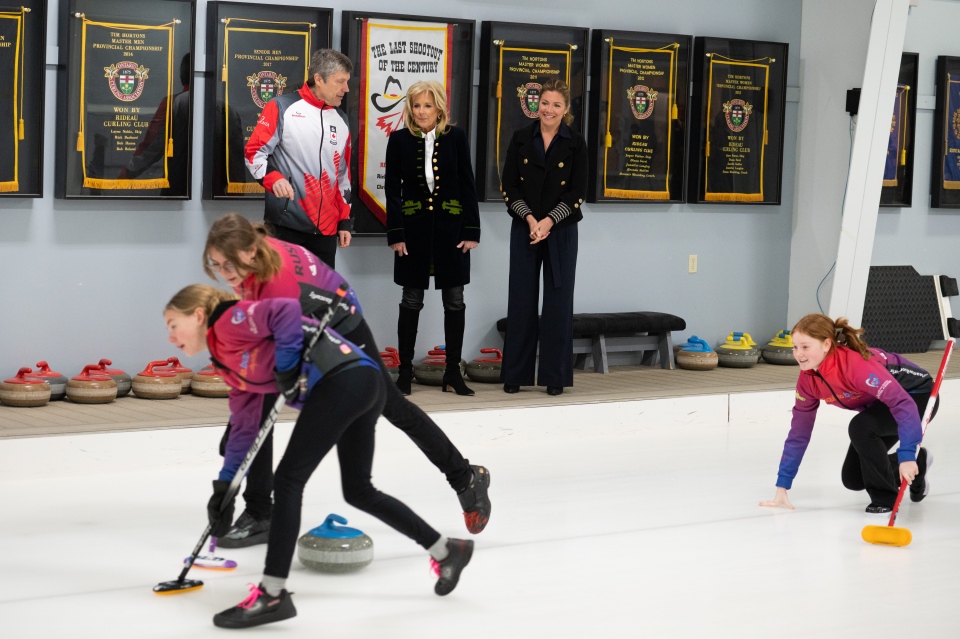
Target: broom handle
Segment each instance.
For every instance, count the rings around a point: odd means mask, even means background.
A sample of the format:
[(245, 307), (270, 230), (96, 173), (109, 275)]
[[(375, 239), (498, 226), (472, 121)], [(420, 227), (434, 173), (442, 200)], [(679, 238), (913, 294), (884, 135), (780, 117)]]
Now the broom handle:
[[(927, 428), (932, 417), (932, 413), (935, 406), (939, 391), (955, 342), (954, 338), (950, 338), (947, 342), (938, 372), (935, 379), (924, 413), (922, 421), (922, 437), (925, 436)], [(896, 500), (887, 525), (892, 528), (907, 487), (906, 479), (902, 479)]]
[[(235, 474), (221, 503), (221, 514), (224, 509), (235, 497), (242, 481), (264, 441), (274, 427), (279, 413), (285, 405), (286, 397), (280, 392), (273, 407), (261, 427), (256, 438), (249, 449), (244, 459)], [(309, 361), (309, 352), (317, 342), (332, 319), (341, 301), (347, 293), (347, 287), (345, 283), (340, 285), (336, 293), (337, 297), (332, 302), (324, 315), (320, 320), (316, 332), (305, 349), (305, 360)], [(182, 583), (200, 553), (212, 530), (209, 522), (198, 542), (188, 558), (184, 567), (177, 580)]]

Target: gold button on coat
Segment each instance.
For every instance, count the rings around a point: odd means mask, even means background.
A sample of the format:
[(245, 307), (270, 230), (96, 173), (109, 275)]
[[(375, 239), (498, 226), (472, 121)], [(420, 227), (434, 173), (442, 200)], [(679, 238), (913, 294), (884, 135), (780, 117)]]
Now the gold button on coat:
[(563, 168), (564, 165), (563, 162), (559, 162), (561, 163), (558, 163), (558, 168)]
[(431, 210), (432, 211), (434, 207), (433, 206), (429, 206), (428, 209), (429, 210)]
[(567, 183), (565, 181), (560, 181), (562, 182), (559, 184), (564, 185)]
[(528, 163), (528, 159), (525, 158), (523, 161), (525, 165), (526, 164)]

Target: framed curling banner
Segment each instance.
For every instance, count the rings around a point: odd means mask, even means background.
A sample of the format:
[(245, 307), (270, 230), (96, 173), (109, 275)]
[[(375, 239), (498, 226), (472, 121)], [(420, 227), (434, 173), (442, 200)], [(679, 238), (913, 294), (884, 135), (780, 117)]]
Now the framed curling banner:
[(903, 53), (894, 100), (893, 111), (884, 170), (880, 206), (885, 207), (910, 207), (912, 203), (914, 154), (914, 135), (916, 118), (919, 53)]
[(42, 0), (24, 0), (15, 4), (5, 5), (0, 1), (0, 72), (6, 80), (0, 88), (0, 160), (0, 197), (40, 197), (42, 193), (42, 174), (44, 73), (46, 52), (46, 3)]
[(691, 41), (690, 36), (595, 30), (592, 35), (591, 54), (592, 82), (590, 95), (591, 133), (588, 139), (591, 149), (591, 181), (587, 198), (592, 202), (634, 200), (657, 202), (683, 202), (685, 195), (684, 188), (688, 70)]
[(779, 204), (781, 195), (783, 142), (788, 44), (697, 37), (694, 48), (694, 73), (691, 115), (699, 120), (696, 126), (691, 126), (691, 152), (689, 160), (688, 202)]
[(960, 208), (960, 57), (938, 56), (936, 68), (936, 102), (934, 120), (934, 141), (932, 151), (931, 186), (931, 208)]
[(376, 235), (385, 234), (386, 202), (384, 191), (384, 166), (388, 136), (402, 127), (407, 88), (416, 82), (432, 80), (441, 83), (446, 89), (452, 123), (469, 131), (474, 22), (459, 19), (348, 12), (343, 13), (343, 50), (355, 65), (345, 102), (351, 130), (356, 132), (356, 146), (350, 160), (354, 196), (351, 203), (351, 212), (355, 221), (355, 234)]
[(478, 195), (481, 200), (502, 202), (500, 173), (512, 135), (518, 129), (537, 119), (541, 86), (549, 79), (560, 78), (571, 87), (571, 113), (575, 116), (571, 127), (583, 134), (583, 104), (587, 30), (579, 28), (494, 22), (484, 22), (481, 31), (481, 50), (480, 87), (476, 166)]
[(192, 134), (192, 81), (193, 3), (185, 0), (154, 0), (148, 3), (131, 0), (68, 0), (61, 16), (60, 74), (58, 85), (58, 115), (57, 198), (162, 198), (189, 199)]
[(206, 43), (204, 165), (203, 199), (263, 199), (263, 188), (248, 172), (244, 163), (244, 149), (265, 104), (274, 97), (297, 90), (306, 82), (311, 54), (316, 50), (331, 46), (332, 9), (224, 2), (208, 2), (207, 7), (207, 32)]

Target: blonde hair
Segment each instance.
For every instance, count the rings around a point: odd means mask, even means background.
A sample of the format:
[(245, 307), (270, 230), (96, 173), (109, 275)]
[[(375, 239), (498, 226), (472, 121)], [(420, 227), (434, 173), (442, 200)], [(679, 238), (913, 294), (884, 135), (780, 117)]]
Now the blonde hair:
[[(253, 223), (234, 212), (223, 216), (216, 220), (209, 231), (203, 254), (203, 271), (212, 279), (216, 280), (216, 276), (208, 262), (210, 249), (215, 249), (237, 267), (254, 274), (259, 281), (266, 281), (280, 273), (282, 266), (281, 255), (264, 240), (270, 234), (262, 223)], [(255, 248), (255, 254), (250, 265), (241, 263), (239, 252)]]
[(412, 103), (414, 99), (422, 93), (426, 93), (438, 110), (439, 114), (436, 130), (440, 134), (447, 133), (450, 122), (446, 91), (440, 83), (435, 81), (419, 81), (410, 86), (407, 92), (404, 109), (404, 121), (405, 127), (414, 133), (421, 132), (414, 119)]
[(791, 333), (802, 333), (820, 341), (830, 340), (835, 344), (843, 345), (860, 353), (864, 360), (869, 360), (871, 355), (866, 342), (861, 337), (865, 332), (863, 328), (855, 328), (851, 326), (846, 318), (840, 317), (835, 321), (823, 314), (809, 314), (801, 319), (792, 329)]
[(207, 319), (211, 317), (217, 306), (223, 302), (240, 299), (237, 295), (209, 285), (201, 284), (192, 284), (182, 289), (171, 298), (164, 310), (169, 310), (181, 313), (185, 315), (192, 315), (198, 307), (204, 309)]
[(563, 97), (567, 111), (563, 114), (563, 122), (569, 126), (573, 122), (574, 118), (573, 114), (569, 111), (571, 104), (571, 95), (569, 87), (565, 82), (557, 78), (554, 78), (549, 80), (542, 85), (540, 95), (542, 100), (543, 94), (549, 91), (559, 93)]

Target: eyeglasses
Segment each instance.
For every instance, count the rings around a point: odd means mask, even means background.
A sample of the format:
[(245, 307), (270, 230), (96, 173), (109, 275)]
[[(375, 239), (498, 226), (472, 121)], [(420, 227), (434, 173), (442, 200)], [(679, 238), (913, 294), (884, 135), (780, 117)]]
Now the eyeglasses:
[(237, 270), (235, 265), (231, 261), (226, 261), (221, 264), (213, 261), (208, 260), (207, 264), (211, 270), (218, 272), (223, 272), (231, 274), (236, 273)]

